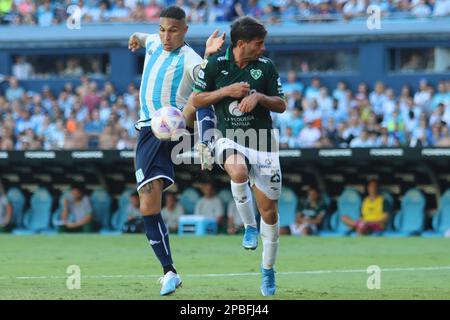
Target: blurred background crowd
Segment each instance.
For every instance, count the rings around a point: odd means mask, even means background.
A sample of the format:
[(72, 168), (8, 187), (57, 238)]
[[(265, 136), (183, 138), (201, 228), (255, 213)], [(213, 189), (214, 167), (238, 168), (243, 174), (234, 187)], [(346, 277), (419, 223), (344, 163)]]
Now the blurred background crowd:
[(20, 25), (18, 24), (48, 26), (48, 25), (65, 23), (68, 17), (66, 9), (70, 4), (77, 4), (80, 8), (81, 22), (92, 23), (117, 22), (154, 22), (158, 20), (159, 14), (163, 7), (174, 4), (178, 5), (186, 11), (189, 22), (198, 23), (209, 23), (231, 21), (238, 16), (251, 15), (267, 23), (272, 23), (329, 21), (357, 19), (366, 15), (367, 8), (371, 5), (378, 5), (383, 17), (398, 18), (416, 18), (450, 16), (450, 0), (206, 0), (67, 0), (63, 1), (47, 0), (0, 0), (0, 18), (2, 23)]

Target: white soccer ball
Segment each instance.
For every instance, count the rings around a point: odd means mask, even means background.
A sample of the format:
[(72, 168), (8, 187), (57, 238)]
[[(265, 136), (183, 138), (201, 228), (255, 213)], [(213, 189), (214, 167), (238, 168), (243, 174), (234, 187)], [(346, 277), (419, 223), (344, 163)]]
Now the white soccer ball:
[(181, 111), (174, 107), (162, 107), (155, 112), (152, 116), (151, 123), (151, 127), (154, 134), (158, 139), (166, 141), (167, 140), (175, 139), (186, 129), (185, 119)]

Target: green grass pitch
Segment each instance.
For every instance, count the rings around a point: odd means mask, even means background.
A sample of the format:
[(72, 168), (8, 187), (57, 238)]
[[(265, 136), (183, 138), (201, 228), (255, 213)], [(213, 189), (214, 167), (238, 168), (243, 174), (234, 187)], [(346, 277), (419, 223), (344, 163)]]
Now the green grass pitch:
[[(277, 264), (277, 294), (273, 297), (262, 297), (259, 290), (260, 281), (259, 266), (261, 259), (261, 243), (256, 251), (245, 251), (241, 246), (241, 236), (180, 237), (171, 235), (171, 244), (175, 265), (183, 280), (183, 286), (173, 296), (159, 297), (160, 286), (157, 282), (161, 269), (144, 235), (103, 236), (96, 235), (20, 236), (0, 235), (0, 299), (235, 299), (239, 300), (252, 299), (450, 299), (450, 239), (402, 238), (301, 238), (285, 236), (281, 237)], [(67, 290), (67, 267), (75, 264), (81, 269), (81, 289)], [(366, 271), (371, 264), (381, 267), (381, 288), (370, 290), (366, 286), (370, 275)]]

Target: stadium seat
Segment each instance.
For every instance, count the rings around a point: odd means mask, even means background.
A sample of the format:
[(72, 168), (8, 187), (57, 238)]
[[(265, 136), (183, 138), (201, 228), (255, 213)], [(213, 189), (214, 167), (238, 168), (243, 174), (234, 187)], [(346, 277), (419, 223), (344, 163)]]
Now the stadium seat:
[(287, 187), (283, 187), (281, 193), (278, 206), (279, 214), (279, 227), (288, 227), (295, 222), (295, 220), (298, 204), (298, 198), (293, 190)]
[(214, 218), (210, 218), (198, 215), (184, 215), (179, 218), (178, 235), (193, 235), (200, 236), (209, 235), (213, 235), (217, 234), (218, 230), (218, 226), (216, 221)]
[(25, 197), (20, 189), (16, 187), (13, 187), (8, 190), (6, 194), (7, 198), (11, 205), (13, 210), (13, 219), (14, 223), (17, 228), (23, 228), (23, 219), (25, 203)]
[(200, 196), (199, 192), (195, 189), (191, 187), (189, 187), (182, 192), (180, 196), (180, 204), (184, 207), (185, 213), (186, 215), (190, 215), (194, 213), (195, 206), (197, 202), (200, 198)]
[(438, 211), (434, 214), (432, 220), (432, 224), (433, 230), (423, 232), (421, 236), (430, 237), (443, 237), (446, 231), (450, 230), (450, 188), (440, 197), (440, 203)]
[(121, 232), (124, 225), (127, 220), (127, 208), (129, 204), (129, 200), (130, 196), (134, 191), (133, 189), (125, 189), (127, 190), (123, 191), (119, 198), (118, 203), (118, 208), (114, 213), (112, 216), (111, 223), (113, 230), (115, 230)]
[(103, 188), (95, 189), (91, 195), (91, 200), (93, 211), (93, 220), (100, 225), (100, 234), (109, 234), (111, 230), (110, 222), (111, 206), (111, 198), (107, 191)]
[(232, 192), (231, 192), (230, 188), (225, 188), (221, 190), (217, 195), (219, 197), (223, 204), (225, 209), (228, 207), (229, 202), (233, 200)]
[(380, 192), (383, 197), (387, 206), (387, 208), (384, 208), (386, 212), (387, 212), (389, 216), (389, 220), (386, 229), (389, 230), (393, 230), (393, 223), (395, 215), (394, 208), (394, 203), (395, 205), (394, 199), (391, 193), (385, 190)]
[(348, 215), (351, 219), (355, 220), (359, 219), (361, 212), (361, 202), (362, 202), (360, 194), (355, 190), (347, 187), (339, 197), (337, 201), (337, 211), (333, 213), (330, 219), (330, 231), (326, 230), (319, 232), (319, 235), (328, 237), (335, 236), (345, 236), (351, 234), (351, 229), (340, 219), (344, 215)]
[(425, 217), (425, 206), (426, 202), (424, 196), (420, 190), (413, 188), (408, 191), (404, 196), (401, 202), (401, 208), (394, 218), (394, 231), (387, 231), (383, 233), (384, 236), (395, 237), (418, 235), (422, 233), (424, 227)]
[(13, 234), (21, 235), (22, 234), (49, 233), (54, 233), (50, 228), (50, 224), (52, 203), (52, 198), (50, 194), (47, 189), (43, 188), (38, 188), (34, 193), (31, 199), (31, 205), (29, 210), (25, 213), (23, 223), (24, 221), (24, 228), (22, 229), (18, 228), (13, 230)]
[(60, 224), (62, 209), (63, 211), (64, 201), (65, 197), (70, 194), (70, 189), (68, 189), (59, 197), (58, 208), (53, 212), (52, 217), (52, 224), (55, 228), (56, 227)]

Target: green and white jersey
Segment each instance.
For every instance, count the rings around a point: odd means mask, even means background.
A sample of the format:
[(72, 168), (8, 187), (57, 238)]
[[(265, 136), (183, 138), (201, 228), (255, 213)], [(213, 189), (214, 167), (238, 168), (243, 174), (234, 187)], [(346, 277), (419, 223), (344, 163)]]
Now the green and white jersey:
[[(263, 57), (250, 63), (242, 69), (237, 66), (234, 60), (234, 56), (230, 46), (225, 53), (221, 53), (214, 55), (203, 61), (197, 78), (194, 85), (194, 91), (201, 92), (211, 92), (235, 83), (241, 82), (245, 82), (249, 83), (251, 89), (250, 93), (257, 92), (270, 96), (278, 96), (284, 98), (284, 95), (279, 75), (273, 63), (270, 59)], [(224, 137), (228, 137), (226, 130), (229, 129), (236, 130), (241, 129), (245, 132), (252, 129), (258, 133), (262, 130), (267, 132), (268, 139), (267, 143), (260, 143), (259, 140), (255, 149), (260, 150), (262, 145), (270, 144), (270, 140), (272, 127), (272, 122), (270, 111), (266, 108), (258, 104), (251, 113), (242, 113), (237, 106), (242, 99), (237, 99), (228, 97), (218, 102), (214, 106), (217, 119), (217, 128)], [(245, 142), (245, 146), (252, 148), (255, 144)], [(265, 151), (269, 151), (270, 145), (266, 148), (262, 147)], [(239, 140), (233, 139), (238, 143), (242, 144)]]

